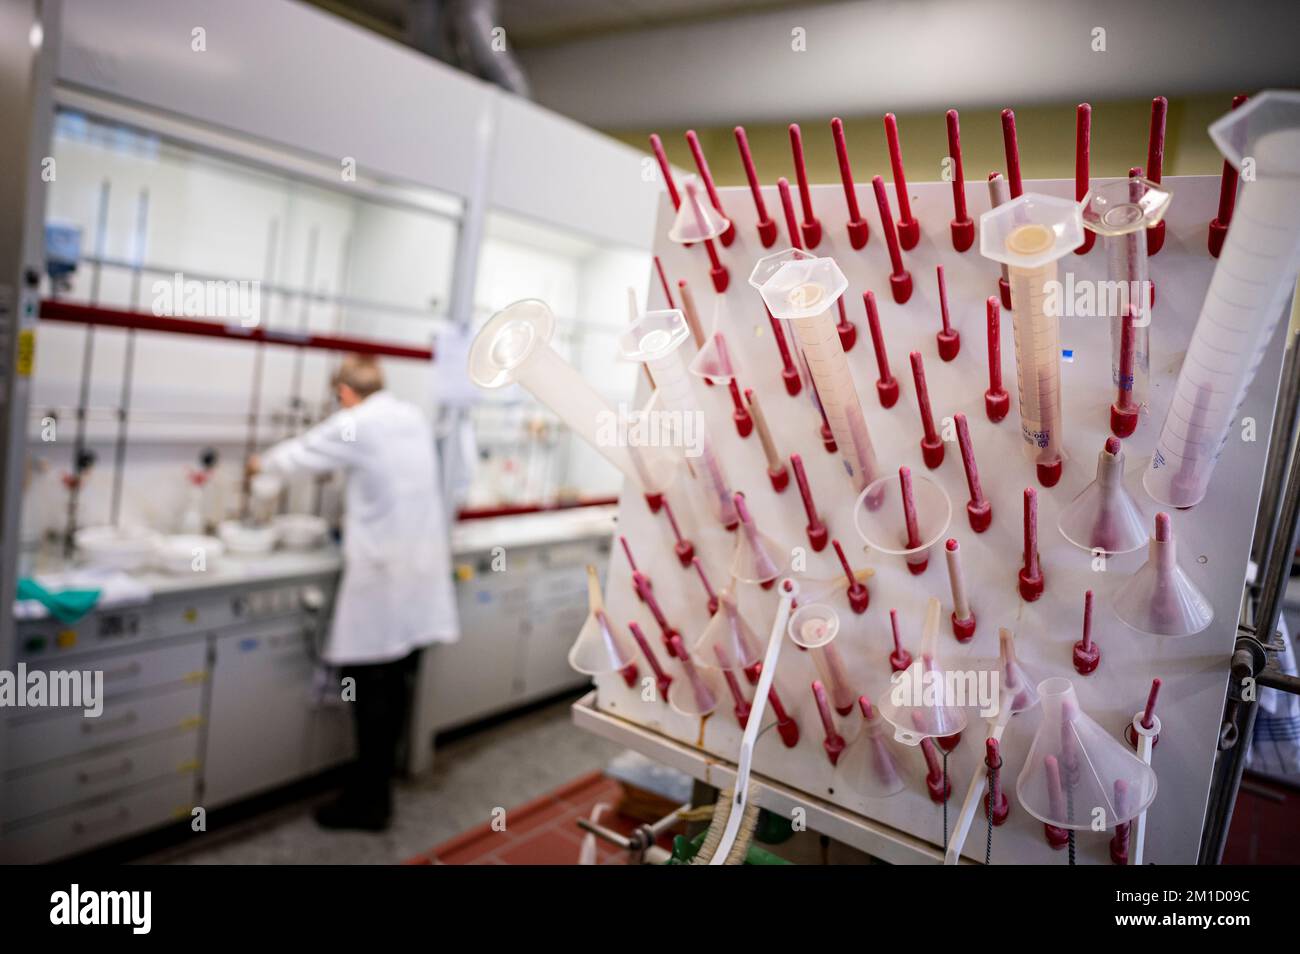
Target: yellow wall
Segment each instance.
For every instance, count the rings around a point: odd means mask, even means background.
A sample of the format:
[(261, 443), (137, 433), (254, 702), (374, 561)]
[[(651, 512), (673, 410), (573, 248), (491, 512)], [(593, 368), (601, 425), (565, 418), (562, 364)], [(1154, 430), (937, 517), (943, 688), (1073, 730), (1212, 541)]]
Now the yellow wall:
[[(1232, 93), (1173, 98), (1169, 103), (1164, 175), (1218, 174), (1223, 160), (1205, 132), (1207, 125), (1229, 109)], [(1073, 104), (1019, 108), (1015, 109), (1023, 177), (1028, 178), (1072, 178), (1074, 171), (1075, 111)], [(1093, 103), (1091, 170), (1093, 176), (1125, 176), (1132, 165), (1145, 165), (1151, 100)], [(899, 128), (907, 178), (915, 182), (940, 180), (942, 159), (948, 154), (944, 113), (900, 115)], [(1006, 171), (998, 110), (964, 110), (961, 116), (963, 165), (967, 180), (983, 180), (991, 170)], [(891, 181), (882, 118), (874, 117), (843, 117), (856, 181), (865, 182), (876, 173)], [(760, 179), (766, 186), (782, 175), (794, 179), (787, 128), (782, 123), (745, 126)], [(813, 183), (838, 182), (838, 169), (827, 117), (800, 118), (810, 178)], [(696, 128), (718, 185), (745, 185), (745, 179), (731, 127)], [(659, 132), (671, 161), (683, 169), (694, 169), (682, 128), (630, 132), (623, 129), (609, 134), (648, 152), (648, 134)]]

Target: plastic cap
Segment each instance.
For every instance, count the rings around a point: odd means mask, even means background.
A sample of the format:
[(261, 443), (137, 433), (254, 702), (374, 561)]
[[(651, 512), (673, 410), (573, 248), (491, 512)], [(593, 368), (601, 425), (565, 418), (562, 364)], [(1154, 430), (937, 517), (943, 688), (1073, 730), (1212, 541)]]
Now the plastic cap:
[(1033, 193), (1026, 193), (983, 214), (980, 220), (980, 248), (983, 256), (1010, 266), (1032, 268), (1049, 263), (1073, 251), (1085, 239), (1079, 204), (1072, 200)]

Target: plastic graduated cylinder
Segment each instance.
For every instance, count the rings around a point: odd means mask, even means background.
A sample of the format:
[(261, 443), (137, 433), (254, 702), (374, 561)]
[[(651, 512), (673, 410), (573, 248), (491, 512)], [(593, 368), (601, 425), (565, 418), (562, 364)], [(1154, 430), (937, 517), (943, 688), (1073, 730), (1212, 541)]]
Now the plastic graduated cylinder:
[(833, 259), (816, 257), (794, 248), (759, 259), (748, 281), (759, 292), (772, 315), (791, 324), (800, 345), (831, 431), (855, 490), (862, 491), (879, 476), (879, 467), (859, 398), (830, 308), (847, 288), (847, 280)]
[(1049, 284), (1057, 279), (1057, 260), (1073, 251), (1083, 240), (1084, 232), (1079, 207), (1075, 201), (1028, 193), (981, 215), (981, 254), (1008, 266), (1014, 310), (1013, 323), (1022, 436), (1027, 456), (1036, 464), (1039, 483), (1049, 487), (1059, 482), (1064, 459), (1063, 452), (1059, 319), (1045, 308)]
[(1258, 95), (1212, 124), (1209, 133), (1227, 160), (1238, 168), (1247, 156), (1254, 160), (1255, 181), (1245, 184), (1198, 319), (1150, 465), (1142, 480), (1149, 495), (1167, 505), (1183, 508), (1198, 504), (1204, 497), (1231, 426), (1291, 292), (1300, 262), (1300, 92), (1270, 90)]
[(707, 425), (693, 390), (687, 364), (679, 348), (692, 336), (682, 311), (673, 309), (646, 312), (624, 334), (618, 342), (623, 359), (646, 363), (654, 377), (662, 408), (679, 416), (681, 427), (680, 435), (684, 440), (687, 421), (692, 422), (697, 429), (696, 442), (702, 475), (708, 489), (707, 500), (710, 512), (726, 529), (734, 529), (739, 523), (730, 484), (712, 442)]
[(619, 420), (617, 415), (583, 377), (549, 345), (556, 324), (550, 308), (541, 300), (527, 299), (513, 303), (491, 317), (477, 333), (469, 351), (468, 368), (470, 378), (480, 388), (493, 389), (519, 383), (578, 435), (630, 479), (650, 499), (655, 510), (672, 478), (676, 462), (656, 448), (640, 447), (610, 439), (605, 428)]
[(1146, 405), (1149, 386), (1149, 331), (1151, 320), (1151, 299), (1147, 247), (1147, 229), (1162, 220), (1172, 198), (1171, 193), (1149, 180), (1135, 177), (1092, 188), (1082, 200), (1084, 225), (1089, 231), (1102, 236), (1108, 263), (1108, 278), (1115, 293), (1113, 302), (1108, 301), (1106, 312), (1110, 318), (1112, 345), (1112, 376), (1117, 394), (1110, 413), (1112, 432), (1118, 437), (1129, 437), (1136, 429), (1142, 408)]

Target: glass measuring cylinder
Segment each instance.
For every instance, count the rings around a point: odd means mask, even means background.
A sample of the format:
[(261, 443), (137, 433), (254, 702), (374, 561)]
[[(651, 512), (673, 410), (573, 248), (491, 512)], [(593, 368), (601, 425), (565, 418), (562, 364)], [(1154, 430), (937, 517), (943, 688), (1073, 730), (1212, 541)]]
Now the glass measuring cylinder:
[[(646, 312), (620, 338), (620, 354), (624, 359), (646, 363), (654, 377), (661, 410), (676, 415), (675, 435), (682, 441), (684, 453), (698, 461), (698, 468), (707, 489), (707, 503), (711, 514), (728, 529), (733, 529), (739, 522), (730, 483), (711, 439), (708, 427), (694, 391), (686, 359), (679, 349), (691, 336), (683, 312), (674, 309)], [(695, 440), (688, 446), (691, 428)]]
[(1255, 180), (1244, 182), (1238, 206), (1217, 264), (1177, 381), (1175, 393), (1143, 483), (1148, 493), (1159, 502), (1176, 507), (1191, 507), (1203, 499), (1234, 420), (1278, 322), (1300, 266), (1300, 93), (1266, 91), (1211, 125), (1210, 134), (1229, 162), (1240, 169), (1244, 159), (1253, 162)]
[(772, 315), (792, 326), (846, 471), (856, 491), (862, 491), (879, 476), (879, 466), (853, 379), (830, 309), (847, 287), (847, 281), (832, 258), (817, 258), (797, 249), (790, 249), (758, 260), (749, 283), (759, 291)]
[(1062, 404), (1060, 374), (1059, 316), (1049, 313), (1046, 300), (1058, 276), (1057, 260), (1082, 243), (1083, 229), (1078, 206), (1073, 201), (1027, 193), (984, 214), (981, 218), (981, 254), (1008, 265), (1013, 309), (1013, 326), (1022, 439), (1026, 456), (1036, 464), (1039, 482), (1052, 487), (1059, 479), (1063, 462)]
[(647, 496), (660, 496), (671, 482), (675, 463), (658, 448), (637, 446), (618, 439), (618, 415), (584, 378), (550, 346), (556, 320), (548, 305), (539, 300), (527, 299), (513, 303), (492, 316), (478, 332), (469, 350), (468, 373), (474, 384), (487, 390), (518, 383), (557, 416), (573, 432), (617, 468)]
[(1108, 264), (1108, 290), (1104, 297), (1100, 292), (1096, 298), (1102, 314), (1110, 318), (1112, 347), (1112, 380), (1117, 391), (1110, 422), (1117, 436), (1128, 437), (1136, 427), (1139, 412), (1146, 405), (1149, 388), (1149, 348), (1152, 288), (1149, 280), (1147, 230), (1162, 220), (1173, 195), (1151, 180), (1135, 177), (1091, 189), (1082, 201), (1084, 227), (1102, 237)]

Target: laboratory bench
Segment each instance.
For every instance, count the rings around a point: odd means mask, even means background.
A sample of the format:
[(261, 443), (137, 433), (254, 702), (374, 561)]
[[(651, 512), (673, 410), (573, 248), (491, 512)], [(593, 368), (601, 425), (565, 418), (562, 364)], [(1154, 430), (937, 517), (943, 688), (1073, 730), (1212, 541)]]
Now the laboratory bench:
[[(315, 775), (351, 760), (354, 750), (350, 712), (323, 676), (317, 651), (327, 629), (342, 560), (336, 547), (307, 552), (276, 552), (257, 558), (225, 557), (205, 572), (184, 575), (134, 574), (148, 596), (127, 604), (108, 601), (71, 626), (46, 618), (17, 618), (14, 661), (31, 669), (103, 671), (104, 711), (96, 720), (69, 709), (10, 709), (0, 729), (0, 862), (38, 862), (69, 856), (191, 817), (195, 807), (211, 810)], [(462, 639), (423, 654), (411, 719), (407, 769), (418, 773), (431, 765), (435, 735), (587, 684), (566, 662), (569, 645), (586, 614), (586, 564), (605, 565), (613, 529), (614, 507), (595, 507), (459, 522), (453, 529), (452, 548)]]

